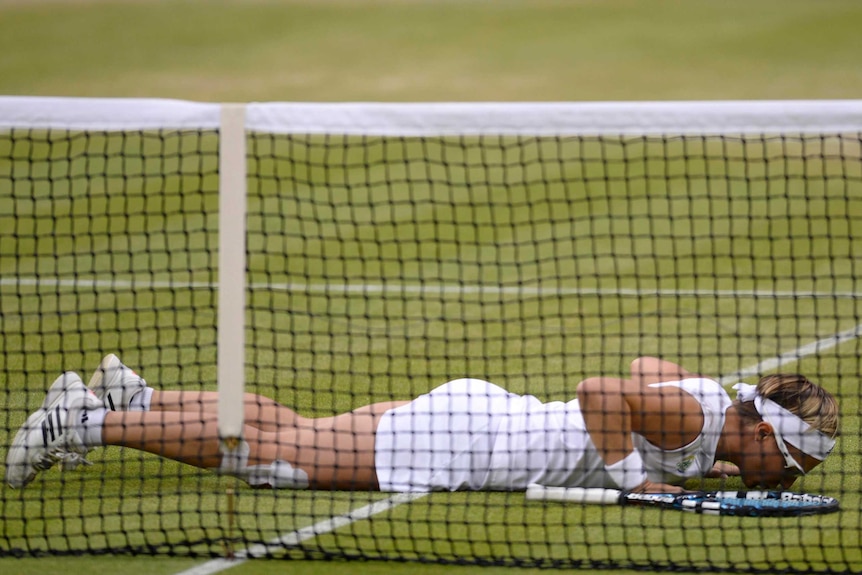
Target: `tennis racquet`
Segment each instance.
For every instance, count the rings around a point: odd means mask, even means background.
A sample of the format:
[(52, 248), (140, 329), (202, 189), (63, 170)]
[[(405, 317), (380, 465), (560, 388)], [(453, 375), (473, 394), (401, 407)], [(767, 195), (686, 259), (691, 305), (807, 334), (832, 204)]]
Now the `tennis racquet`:
[(760, 517), (784, 517), (831, 513), (839, 510), (838, 499), (821, 495), (783, 491), (722, 491), (675, 493), (636, 493), (600, 488), (573, 488), (530, 485), (526, 492), (527, 500), (609, 505), (655, 507), (703, 514)]

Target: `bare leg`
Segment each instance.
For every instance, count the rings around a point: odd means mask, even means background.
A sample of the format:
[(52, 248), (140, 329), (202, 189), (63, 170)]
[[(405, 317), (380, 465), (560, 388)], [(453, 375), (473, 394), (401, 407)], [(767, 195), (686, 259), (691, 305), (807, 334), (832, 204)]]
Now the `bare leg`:
[[(244, 400), (245, 411), (244, 416), (246, 424), (265, 431), (276, 432), (287, 426), (295, 426), (299, 415), (293, 410), (266, 397), (246, 392)], [(167, 412), (186, 412), (198, 415), (217, 413), (218, 392), (186, 391), (166, 391), (154, 390), (151, 402), (151, 410)]]
[[(375, 432), (380, 418), (384, 412), (405, 402), (376, 403), (335, 417), (311, 419), (299, 416), (293, 412), (293, 422), (286, 426), (283, 419), (274, 419), (281, 424), (279, 431), (270, 431), (249, 425), (245, 427), (243, 439), (250, 445), (249, 465), (265, 465), (277, 460), (285, 461), (307, 473), (312, 488), (377, 489), (374, 449)], [(135, 448), (205, 469), (218, 469), (222, 460), (217, 429), (217, 415), (204, 410), (193, 411), (109, 412), (106, 416), (102, 437), (105, 444)], [(199, 405), (210, 405), (209, 400)]]

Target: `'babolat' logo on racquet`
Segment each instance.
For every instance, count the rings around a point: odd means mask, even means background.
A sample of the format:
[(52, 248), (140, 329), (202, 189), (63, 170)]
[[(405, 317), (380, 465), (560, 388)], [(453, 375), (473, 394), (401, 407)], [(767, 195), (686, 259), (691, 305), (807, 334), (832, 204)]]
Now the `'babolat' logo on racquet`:
[(802, 494), (787, 492), (781, 492), (781, 499), (784, 501), (798, 501), (810, 503), (818, 503), (831, 502), (833, 498), (823, 496), (807, 494)]
[(672, 503), (676, 497), (672, 494), (661, 494), (639, 493), (628, 493), (625, 497), (627, 501), (651, 502), (658, 503)]

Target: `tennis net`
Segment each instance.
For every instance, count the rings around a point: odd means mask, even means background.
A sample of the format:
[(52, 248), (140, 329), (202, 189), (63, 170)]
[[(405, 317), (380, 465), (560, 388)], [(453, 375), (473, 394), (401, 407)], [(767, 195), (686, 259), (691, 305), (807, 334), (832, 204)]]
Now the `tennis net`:
[[(115, 353), (155, 388), (221, 392), (219, 436), (238, 440), (245, 423), (241, 393), (257, 393), (312, 417), (328, 417), (379, 401), (408, 400), (453, 379), (473, 376), (546, 402), (572, 400), (578, 381), (595, 375), (622, 376), (637, 356), (659, 356), (728, 385), (777, 371), (802, 372), (836, 395), (841, 406), (842, 436), (833, 456), (795, 487), (840, 499), (840, 514), (788, 519), (713, 517), (644, 509), (527, 503), (520, 492), (468, 492), (395, 495), (363, 489), (251, 490), (233, 479), (136, 450), (111, 446), (89, 452), (90, 467), (42, 472), (26, 490), (0, 490), (0, 555), (127, 553), (221, 556), (226, 546), (250, 556), (412, 560), (497, 565), (835, 572), (862, 571), (859, 465), (860, 297), (860, 238), (854, 231), (862, 217), (862, 101), (458, 104), (211, 104), (156, 100), (0, 98), (0, 405), (0, 445), (9, 445), (28, 415), (40, 407), (50, 382), (67, 369), (89, 377), (105, 353)], [(692, 488), (742, 487), (733, 479), (690, 482)]]

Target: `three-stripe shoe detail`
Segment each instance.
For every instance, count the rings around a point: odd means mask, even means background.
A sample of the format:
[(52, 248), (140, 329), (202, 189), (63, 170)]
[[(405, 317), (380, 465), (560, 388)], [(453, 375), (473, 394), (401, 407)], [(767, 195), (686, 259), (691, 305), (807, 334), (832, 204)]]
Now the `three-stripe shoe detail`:
[(63, 415), (61, 406), (57, 405), (54, 410), (47, 412), (45, 420), (41, 423), (43, 442), (43, 446), (47, 448), (51, 442), (55, 441), (63, 432)]
[(88, 463), (85, 458), (89, 449), (82, 441), (81, 434), (85, 428), (84, 422), (89, 419), (87, 411), (103, 408), (102, 401), (85, 386), (78, 375), (72, 372), (67, 372), (57, 378), (50, 388), (41, 408), (31, 414), (16, 434), (7, 453), (6, 462), (6, 481), (13, 488), (22, 488), (34, 479), (39, 471), (48, 470), (60, 461), (65, 470), (73, 469), (81, 464)]

